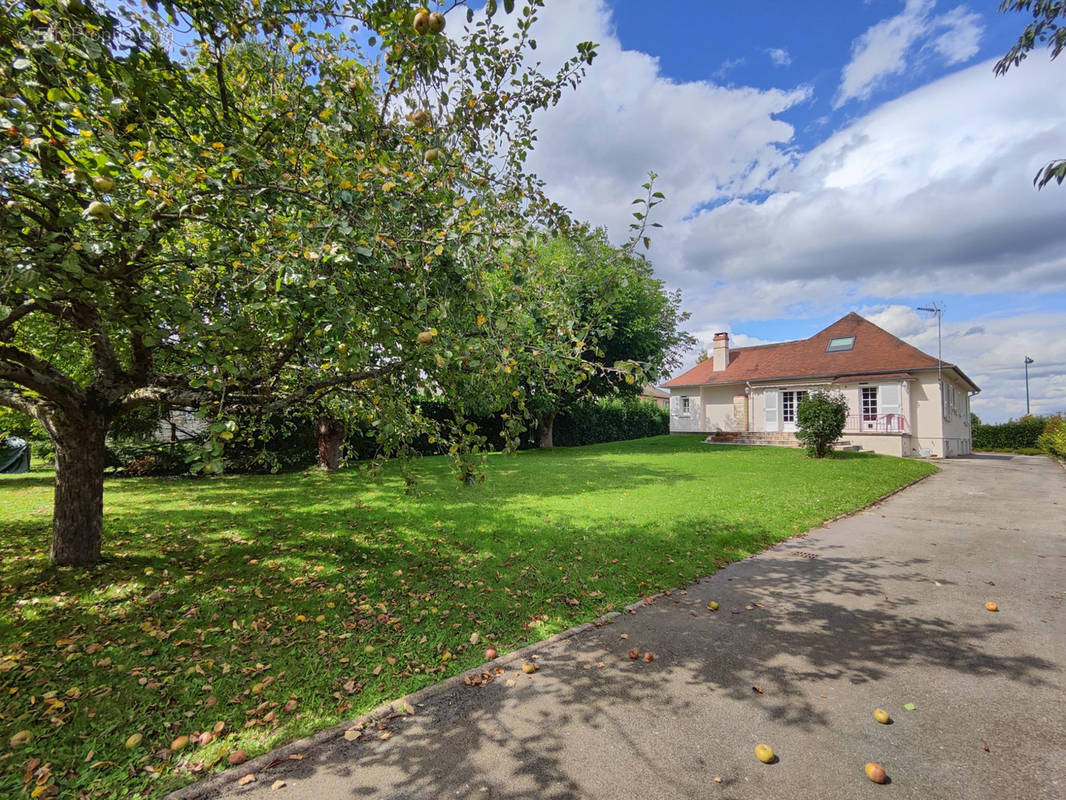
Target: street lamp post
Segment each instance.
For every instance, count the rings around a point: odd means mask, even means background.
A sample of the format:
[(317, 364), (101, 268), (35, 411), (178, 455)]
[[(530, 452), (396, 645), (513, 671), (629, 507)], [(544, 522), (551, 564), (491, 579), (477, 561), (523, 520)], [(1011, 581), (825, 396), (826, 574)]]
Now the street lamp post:
[(944, 389), (942, 377), (942, 348), (941, 325), (942, 309), (938, 304), (934, 303), (929, 307), (918, 307), (917, 310), (936, 314), (938, 326), (938, 381), (942, 410), (942, 418), (945, 414), (944, 395)]
[(1030, 364), (1034, 363), (1033, 359), (1026, 355), (1024, 359), (1025, 373), (1026, 399), (1026, 415), (1030, 416), (1030, 402), (1029, 379), (1029, 373), (1028, 368)]

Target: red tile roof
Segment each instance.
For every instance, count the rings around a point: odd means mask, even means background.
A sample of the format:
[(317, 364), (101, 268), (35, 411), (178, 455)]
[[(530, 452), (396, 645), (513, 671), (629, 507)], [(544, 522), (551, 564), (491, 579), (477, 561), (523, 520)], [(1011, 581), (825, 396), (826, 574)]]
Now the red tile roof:
[[(917, 349), (853, 312), (808, 339), (781, 343), (731, 349), (728, 368), (718, 372), (713, 371), (713, 358), (708, 358), (683, 374), (663, 384), (666, 388), (710, 384), (723, 384), (798, 378), (884, 375), (918, 369), (937, 368), (937, 359)], [(855, 335), (854, 347), (850, 351), (827, 353), (826, 348), (830, 339)], [(979, 388), (954, 365), (943, 363), (943, 369), (953, 368), (975, 391)]]

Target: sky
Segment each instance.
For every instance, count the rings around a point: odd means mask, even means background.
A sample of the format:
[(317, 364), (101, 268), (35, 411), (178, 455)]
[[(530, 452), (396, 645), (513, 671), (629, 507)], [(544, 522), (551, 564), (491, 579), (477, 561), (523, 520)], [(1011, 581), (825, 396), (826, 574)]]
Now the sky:
[(735, 346), (808, 337), (853, 310), (932, 355), (937, 355), (937, 320), (917, 306), (941, 306), (943, 360), (957, 364), (983, 389), (971, 405), (985, 422), (1003, 421), (1026, 413), (1023, 359), (1029, 355), (1032, 413), (1066, 412), (1066, 186), (1035, 190), (1032, 178), (1045, 163), (1066, 153), (1066, 58), (1054, 63), (1042, 48), (1005, 76), (995, 78), (992, 65), (1018, 38), (1027, 17), (997, 12), (998, 1), (848, 0), (729, 2), (722, 0), (549, 0), (534, 31), (544, 69), (563, 63), (579, 41), (595, 41), (600, 52), (580, 87), (538, 118), (539, 140), (529, 164), (547, 183), (548, 194), (579, 218), (606, 227), (618, 244), (627, 239), (633, 200), (652, 169), (666, 200), (653, 211), (658, 228), (650, 254), (658, 278), (682, 292), (689, 330), (707, 347), (716, 331), (728, 331)]

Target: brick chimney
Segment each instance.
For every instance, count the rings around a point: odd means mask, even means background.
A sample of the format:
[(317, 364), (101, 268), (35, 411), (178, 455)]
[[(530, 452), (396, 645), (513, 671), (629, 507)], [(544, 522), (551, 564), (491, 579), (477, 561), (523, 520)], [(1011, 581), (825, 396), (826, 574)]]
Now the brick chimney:
[(729, 336), (727, 332), (719, 332), (714, 335), (713, 340), (713, 372), (723, 371), (728, 367), (729, 361)]

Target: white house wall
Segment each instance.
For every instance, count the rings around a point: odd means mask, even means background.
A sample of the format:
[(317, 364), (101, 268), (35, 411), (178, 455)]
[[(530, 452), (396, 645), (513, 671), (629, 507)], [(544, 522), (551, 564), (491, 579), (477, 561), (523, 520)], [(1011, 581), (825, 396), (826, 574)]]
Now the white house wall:
[(703, 430), (707, 432), (724, 431), (730, 432), (743, 430), (740, 420), (736, 417), (733, 400), (735, 395), (739, 393), (743, 394), (743, 388), (735, 385), (723, 386), (705, 386), (701, 388), (701, 399), (703, 407)]
[[(896, 456), (915, 456), (950, 457), (968, 454), (972, 448), (968, 386), (952, 369), (943, 371), (945, 385), (954, 388), (946, 393), (949, 401), (946, 421), (942, 412), (937, 374), (935, 370), (912, 371), (913, 379), (884, 381), (879, 383), (898, 383), (900, 387), (900, 411), (906, 418), (910, 434), (845, 433), (844, 439), (866, 450)], [(734, 396), (745, 393), (744, 385), (733, 384), (722, 386), (671, 387), (670, 428), (672, 433), (712, 433), (719, 430), (729, 432), (742, 430), (741, 421), (737, 419), (733, 402)], [(752, 386), (748, 392), (748, 430), (756, 432), (772, 432), (781, 430), (780, 414), (781, 400), (778, 394), (777, 426), (768, 426), (766, 422), (765, 392), (802, 389), (810, 391), (821, 388), (841, 392), (847, 400), (849, 413), (853, 418), (861, 415), (860, 385), (878, 385), (877, 379), (856, 383), (831, 385), (825, 380), (809, 380), (780, 381), (768, 386)], [(689, 414), (679, 413), (682, 397), (689, 397)]]

